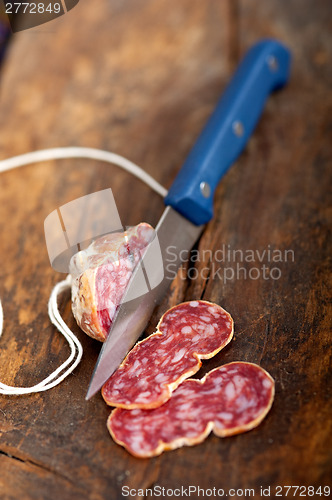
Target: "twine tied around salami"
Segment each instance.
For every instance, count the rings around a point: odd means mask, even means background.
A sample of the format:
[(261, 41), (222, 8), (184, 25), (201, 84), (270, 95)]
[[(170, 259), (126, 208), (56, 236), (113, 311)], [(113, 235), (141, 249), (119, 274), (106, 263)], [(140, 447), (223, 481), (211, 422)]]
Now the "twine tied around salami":
[[(72, 294), (80, 302), (79, 289), (75, 281), (77, 277), (75, 265), (73, 263), (74, 280), (71, 274), (55, 285), (50, 295), (48, 306), (48, 314), (51, 322), (68, 342), (71, 352), (67, 359), (44, 379), (31, 387), (24, 387), (10, 386), (0, 381), (0, 394), (17, 396), (46, 391), (58, 385), (76, 368), (82, 359), (83, 349), (79, 340), (64, 321), (59, 311), (58, 304), (58, 298), (66, 289), (74, 288)], [(72, 158), (91, 159), (115, 165), (135, 176), (157, 193), (164, 198), (168, 191), (139, 166), (118, 154), (93, 148), (77, 147), (61, 147), (30, 152), (11, 158), (0, 160), (0, 173), (24, 166), (46, 161)], [(91, 314), (91, 303), (93, 308), (93, 301), (89, 301), (95, 291), (93, 285), (90, 289), (92, 295), (86, 298), (86, 303), (80, 311), (80, 307), (75, 307), (73, 298), (73, 311), (79, 325), (81, 321), (80, 313), (87, 316), (86, 323), (82, 323), (83, 329), (92, 336), (101, 341), (105, 340), (107, 324), (111, 324), (115, 309), (119, 304), (114, 305), (107, 303), (110, 307), (104, 309), (104, 314)], [(4, 316), (1, 299), (0, 300), (0, 338), (3, 332), (4, 322)], [(48, 250), (52, 249), (53, 239), (53, 227), (51, 224), (49, 234), (51, 238), (51, 245), (49, 245), (45, 226), (45, 234)], [(111, 300), (120, 300), (122, 290), (117, 290), (115, 294), (111, 296)], [(122, 263), (130, 275), (130, 264), (125, 257)], [(107, 241), (117, 239), (116, 235), (106, 237)], [(110, 250), (116, 248), (116, 242), (112, 241)], [(98, 248), (92, 248), (92, 253), (98, 253)], [(112, 278), (112, 273), (108, 272), (108, 278)], [(62, 269), (55, 269), (61, 272), (67, 272)], [(49, 252), (51, 266), (53, 261)], [(148, 232), (153, 229), (149, 225)], [(67, 242), (68, 235), (64, 238)], [(123, 241), (123, 233), (121, 237)], [(118, 244), (118, 248), (122, 245)]]

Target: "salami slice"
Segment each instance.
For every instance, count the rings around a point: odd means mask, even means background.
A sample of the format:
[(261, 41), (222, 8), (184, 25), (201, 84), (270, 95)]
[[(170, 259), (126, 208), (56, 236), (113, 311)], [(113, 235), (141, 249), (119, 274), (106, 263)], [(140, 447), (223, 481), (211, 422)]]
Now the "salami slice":
[(230, 315), (218, 305), (203, 301), (193, 301), (180, 304), (167, 311), (160, 320), (156, 332), (137, 344), (127, 356), (118, 369), (103, 386), (102, 395), (108, 405), (129, 409), (140, 408), (149, 409), (158, 407), (170, 398), (172, 393), (182, 381), (198, 371), (201, 365), (201, 359), (207, 359), (212, 357), (230, 342), (233, 335), (233, 321)]
[(70, 272), (73, 278), (72, 291), (72, 308), (73, 314), (78, 324), (85, 333), (98, 340), (103, 341), (107, 338), (115, 313), (134, 269), (152, 238), (154, 231), (152, 227), (144, 222), (121, 233), (113, 233), (102, 237), (93, 242), (87, 249), (79, 252), (72, 257), (70, 264)]
[(217, 368), (208, 373), (202, 380), (189, 379), (183, 382), (173, 394), (170, 400), (160, 407), (152, 410), (133, 410), (115, 409), (111, 414), (107, 423), (108, 428), (114, 440), (119, 444), (123, 446), (133, 455), (139, 457), (150, 457), (158, 455), (164, 451), (200, 443), (213, 431), (216, 436), (223, 437), (245, 432), (257, 426), (267, 414), (272, 404), (274, 393), (274, 381), (268, 373), (257, 365), (244, 362), (235, 362)]

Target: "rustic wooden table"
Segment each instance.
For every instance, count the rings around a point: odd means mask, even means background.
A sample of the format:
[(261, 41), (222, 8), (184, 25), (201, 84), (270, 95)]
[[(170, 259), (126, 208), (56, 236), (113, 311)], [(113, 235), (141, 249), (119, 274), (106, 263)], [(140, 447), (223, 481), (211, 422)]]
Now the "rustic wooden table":
[[(62, 384), (45, 393), (16, 397), (0, 396), (0, 499), (121, 499), (123, 485), (137, 490), (130, 498), (144, 498), (141, 489), (157, 486), (171, 489), (192, 486), (238, 490), (234, 498), (241, 498), (241, 489), (255, 489), (255, 498), (261, 498), (260, 487), (271, 488), (271, 498), (278, 496), (276, 486), (330, 486), (331, 404), (328, 281), (329, 170), (331, 157), (331, 38), (328, 31), (332, 10), (328, 0), (281, 1), (201, 0), (116, 0), (82, 1), (70, 13), (50, 23), (15, 35), (1, 73), (0, 118), (0, 158), (49, 147), (78, 145), (101, 148), (123, 154), (139, 164), (168, 188), (244, 52), (260, 37), (276, 37), (290, 47), (294, 56), (290, 85), (271, 97), (250, 144), (216, 191), (215, 219), (208, 225), (198, 245), (201, 256), (209, 248), (213, 256), (191, 264), (198, 270), (198, 279), (176, 279), (164, 302), (154, 314), (147, 331), (152, 332), (160, 314), (173, 304), (199, 297), (222, 304), (235, 318), (235, 338), (227, 348), (203, 365), (200, 375), (221, 364), (239, 359), (257, 363), (269, 371), (276, 380), (276, 398), (270, 414), (259, 427), (243, 435), (222, 439), (210, 435), (203, 444), (166, 453), (154, 459), (136, 459), (111, 440), (105, 425), (110, 411), (99, 394), (86, 403), (85, 393), (101, 345), (81, 333), (71, 314), (69, 292), (60, 297), (61, 314), (84, 345), (82, 364)], [(43, 236), (43, 221), (51, 211), (72, 199), (111, 186), (124, 224), (131, 225), (143, 221), (156, 224), (164, 207), (161, 199), (148, 188), (116, 167), (92, 161), (67, 160), (44, 163), (1, 174), (0, 195), (0, 295), (6, 317), (0, 352), (0, 381), (15, 385), (31, 385), (42, 379), (68, 356), (68, 346), (48, 320), (47, 303), (51, 289), (63, 276), (50, 268)], [(257, 251), (254, 262), (240, 260), (247, 250)], [(261, 268), (264, 264), (275, 271), (264, 279)], [(269, 259), (268, 251), (281, 251), (279, 261)]]

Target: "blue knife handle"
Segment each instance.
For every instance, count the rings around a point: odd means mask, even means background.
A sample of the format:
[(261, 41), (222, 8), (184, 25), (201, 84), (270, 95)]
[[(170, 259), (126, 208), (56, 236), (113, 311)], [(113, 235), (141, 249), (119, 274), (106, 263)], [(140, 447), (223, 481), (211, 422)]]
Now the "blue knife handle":
[(221, 178), (240, 154), (249, 139), (262, 112), (267, 98), (271, 92), (285, 84), (289, 78), (291, 56), (288, 49), (275, 40), (263, 40), (254, 45), (246, 54), (218, 103), (213, 113), (190, 153), (171, 187), (165, 199), (165, 204), (172, 207), (196, 225), (206, 224), (213, 217), (213, 199), (215, 190)]

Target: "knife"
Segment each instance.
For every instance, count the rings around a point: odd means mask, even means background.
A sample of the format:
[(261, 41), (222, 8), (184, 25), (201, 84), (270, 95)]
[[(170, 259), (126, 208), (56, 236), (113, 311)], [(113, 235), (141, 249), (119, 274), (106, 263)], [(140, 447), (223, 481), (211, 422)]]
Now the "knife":
[[(144, 330), (156, 305), (161, 301), (174, 276), (174, 272), (181, 264), (181, 255), (185, 251), (189, 251), (198, 239), (205, 225), (213, 216), (213, 195), (220, 180), (242, 151), (254, 129), (270, 93), (286, 84), (289, 78), (291, 57), (288, 49), (276, 40), (269, 39), (258, 42), (248, 51), (235, 73), (171, 187), (165, 199), (166, 208), (155, 230), (156, 236), (159, 242), (164, 265), (163, 277), (159, 284), (140, 297), (136, 296), (135, 291), (145, 271), (143, 262), (154, 261), (155, 246), (149, 244), (143, 258), (136, 266), (126, 290), (108, 336), (101, 350), (88, 390), (86, 400), (95, 394), (118, 367)], [(154, 271), (157, 276), (151, 280), (158, 282), (158, 266), (149, 265), (149, 279)], [(168, 248), (172, 248), (172, 266), (166, 265)]]

